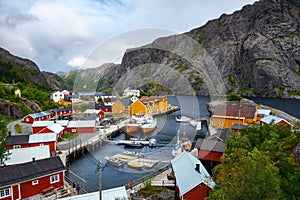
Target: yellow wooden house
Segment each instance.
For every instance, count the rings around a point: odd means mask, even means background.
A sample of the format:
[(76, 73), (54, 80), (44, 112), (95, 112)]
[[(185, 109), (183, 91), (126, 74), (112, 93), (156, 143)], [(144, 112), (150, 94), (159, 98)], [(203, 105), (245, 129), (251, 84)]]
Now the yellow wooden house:
[(145, 104), (143, 104), (140, 100), (136, 100), (136, 101), (129, 105), (128, 108), (128, 114), (131, 115), (129, 114), (134, 115), (145, 115), (149, 113), (148, 109)]
[(72, 106), (72, 101), (67, 99), (60, 99), (58, 102), (59, 105), (64, 105), (62, 106), (68, 107)]
[(214, 113), (211, 118), (211, 122), (212, 126), (222, 129), (227, 128), (231, 129), (230, 128), (234, 125), (242, 125), (251, 123), (257, 121), (257, 107), (254, 105), (245, 104), (241, 104), (227, 103), (228, 104), (217, 105), (214, 110), (215, 110)]
[(112, 113), (116, 115), (119, 115), (128, 114), (128, 106), (133, 102), (129, 99), (131, 98), (128, 98), (124, 99), (118, 99), (113, 103), (112, 108)]
[(148, 113), (146, 114), (151, 114), (164, 112), (168, 110), (168, 99), (167, 97), (159, 96), (143, 96), (140, 100), (147, 108)]

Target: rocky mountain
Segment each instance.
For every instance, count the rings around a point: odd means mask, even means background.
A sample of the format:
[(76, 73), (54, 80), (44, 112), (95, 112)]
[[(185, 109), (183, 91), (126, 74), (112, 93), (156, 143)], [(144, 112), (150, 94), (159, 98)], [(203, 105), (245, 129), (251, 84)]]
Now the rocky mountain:
[[(117, 89), (129, 87), (138, 88), (150, 83), (160, 84), (170, 90), (175, 94), (221, 95), (233, 92), (248, 96), (285, 97), (300, 97), (300, 0), (261, 0), (251, 5), (246, 5), (241, 10), (229, 15), (223, 14), (219, 19), (211, 20), (203, 26), (186, 33), (157, 39), (153, 43), (137, 48), (127, 50), (120, 65), (111, 64), (106, 66), (79, 72), (78, 76), (93, 83), (93, 88), (102, 89), (109, 87)], [(86, 83), (80, 85), (88, 88)]]
[(56, 90), (61, 89), (69, 88), (68, 84), (61, 78), (56, 74), (45, 72), (40, 71), (40, 70), (36, 63), (28, 59), (21, 58), (17, 56), (13, 55), (8, 51), (0, 47), (0, 81), (6, 83), (20, 82), (26, 84), (37, 86), (45, 85), (50, 87)]

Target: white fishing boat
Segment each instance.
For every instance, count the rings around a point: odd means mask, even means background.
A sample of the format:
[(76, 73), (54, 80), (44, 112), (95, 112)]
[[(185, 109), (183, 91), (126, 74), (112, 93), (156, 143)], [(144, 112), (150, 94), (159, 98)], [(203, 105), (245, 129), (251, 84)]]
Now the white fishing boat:
[(186, 116), (176, 116), (175, 118), (176, 122), (180, 122), (187, 123), (191, 121), (191, 118), (190, 118)]
[(188, 138), (187, 139), (186, 135), (184, 131), (183, 137), (181, 141), (179, 139), (179, 129), (177, 132), (177, 141), (175, 145), (173, 146), (172, 153), (173, 158), (180, 154), (184, 151), (190, 151), (192, 146), (192, 144)]
[(148, 133), (154, 131), (156, 129), (157, 121), (158, 120), (154, 119), (151, 115), (151, 117), (147, 117), (146, 122), (146, 123), (141, 124), (141, 129), (143, 133)]

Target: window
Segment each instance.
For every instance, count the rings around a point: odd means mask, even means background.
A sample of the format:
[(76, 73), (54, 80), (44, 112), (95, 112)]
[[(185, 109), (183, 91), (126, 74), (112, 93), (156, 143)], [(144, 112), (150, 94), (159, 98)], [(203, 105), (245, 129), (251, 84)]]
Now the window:
[(220, 125), (224, 124), (223, 123), (223, 121), (220, 121)]
[(40, 143), (40, 146), (44, 146), (44, 143)]
[(32, 185), (37, 185), (39, 183), (38, 180), (34, 180), (33, 182), (32, 180)]
[(50, 177), (50, 182), (51, 184), (59, 181), (59, 175), (57, 174)]
[(72, 129), (72, 132), (75, 133), (76, 131), (76, 129)]
[(21, 148), (21, 145), (14, 145), (13, 147), (14, 149), (18, 149)]
[(29, 118), (26, 118), (25, 121), (28, 122), (29, 122)]
[(8, 188), (0, 190), (0, 198), (2, 198), (10, 196), (10, 188)]

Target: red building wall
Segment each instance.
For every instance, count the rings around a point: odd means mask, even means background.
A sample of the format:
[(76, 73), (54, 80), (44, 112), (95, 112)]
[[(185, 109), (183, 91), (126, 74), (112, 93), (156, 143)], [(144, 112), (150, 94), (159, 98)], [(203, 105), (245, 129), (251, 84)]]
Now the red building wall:
[[(95, 133), (95, 127), (88, 127), (80, 128), (76, 128), (72, 127), (74, 128), (67, 128), (67, 132), (70, 133), (74, 134), (81, 133)], [(77, 130), (75, 131), (77, 132), (72, 132), (73, 129)]]
[(188, 200), (203, 200), (207, 197), (208, 197), (209, 194), (212, 189), (205, 185), (206, 184), (201, 183), (201, 184), (197, 186), (185, 194), (183, 195), (183, 199)]
[(64, 176), (62, 171), (59, 175), (59, 182), (53, 183), (51, 185), (50, 180), (50, 176), (46, 176), (42, 178), (38, 178), (39, 182), (38, 184), (33, 186), (32, 183), (32, 181), (25, 182), (20, 184), (21, 193), (21, 197), (23, 198), (27, 198), (41, 193), (42, 190), (51, 187), (49, 186), (53, 186), (55, 188), (62, 186), (63, 186), (63, 180)]
[(33, 124), (34, 120), (35, 122), (34, 118), (28, 115), (29, 116), (24, 117), (23, 121), (25, 122), (23, 123)]
[[(41, 193), (43, 189), (50, 188), (48, 187), (52, 186), (55, 188), (57, 188), (64, 185), (64, 174), (65, 173), (61, 172), (59, 174), (59, 181), (55, 183), (50, 184), (50, 176), (55, 175), (53, 174), (52, 174), (48, 176), (42, 177), (38, 179), (31, 180), (26, 182), (20, 183), (20, 191), (21, 197), (22, 199), (30, 197)], [(11, 196), (4, 198), (0, 199), (3, 200), (11, 200), (13, 194), (13, 199), (18, 199), (19, 197), (19, 189), (18, 185), (14, 185), (12, 188), (13, 188), (11, 191)], [(38, 180), (38, 184), (34, 185), (32, 185), (32, 181), (35, 181), (33, 180)], [(7, 188), (11, 188), (12, 187), (3, 187), (5, 188), (0, 188), (1, 189)]]
[[(44, 146), (45, 144), (45, 146), (48, 145), (50, 150), (51, 151), (56, 151), (56, 142), (42, 142)], [(25, 148), (32, 147), (41, 146), (41, 143), (32, 143), (30, 144), (20, 144), (21, 148)], [(9, 149), (14, 149), (13, 147), (15, 146), (13, 145), (7, 145), (6, 149), (7, 147), (8, 151)]]
[(215, 161), (220, 162), (220, 158), (222, 157), (223, 153), (221, 152), (216, 152), (203, 150), (199, 149), (201, 150), (198, 150), (198, 157), (201, 159)]

